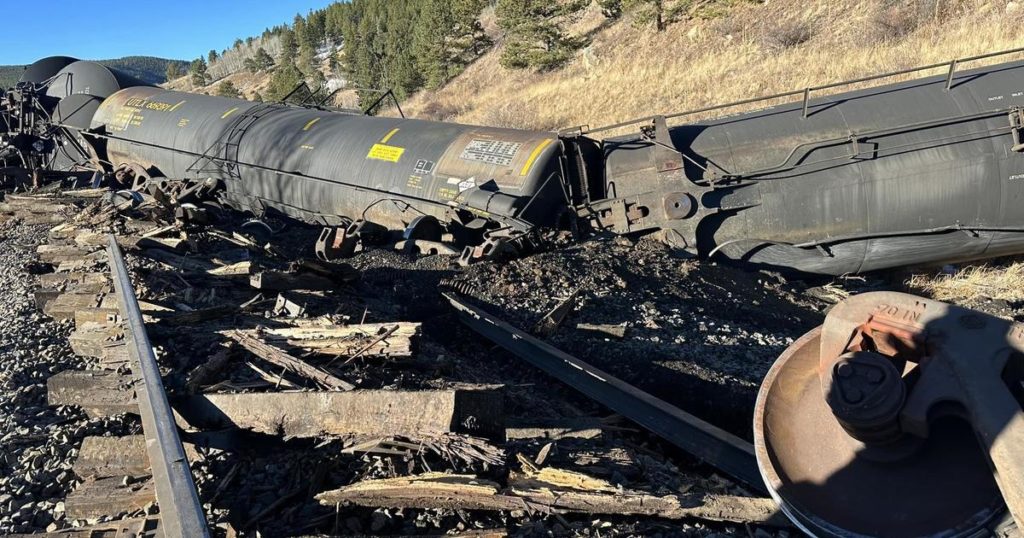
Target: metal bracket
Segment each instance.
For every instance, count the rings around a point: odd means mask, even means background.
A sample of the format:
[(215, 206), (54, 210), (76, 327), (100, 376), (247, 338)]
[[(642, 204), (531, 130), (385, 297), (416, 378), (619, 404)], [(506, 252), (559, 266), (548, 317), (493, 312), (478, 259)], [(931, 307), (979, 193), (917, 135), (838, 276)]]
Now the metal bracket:
[(1010, 149), (1014, 152), (1024, 152), (1024, 136), (1021, 131), (1022, 127), (1024, 127), (1024, 111), (1019, 107), (1014, 107), (1009, 114), (1009, 120), (1013, 144)]
[(653, 116), (651, 125), (641, 127), (641, 134), (645, 139), (654, 143), (651, 154), (654, 166), (659, 173), (669, 172), (682, 169), (684, 165), (682, 153), (676, 150), (671, 143), (671, 137), (667, 125), (666, 116)]

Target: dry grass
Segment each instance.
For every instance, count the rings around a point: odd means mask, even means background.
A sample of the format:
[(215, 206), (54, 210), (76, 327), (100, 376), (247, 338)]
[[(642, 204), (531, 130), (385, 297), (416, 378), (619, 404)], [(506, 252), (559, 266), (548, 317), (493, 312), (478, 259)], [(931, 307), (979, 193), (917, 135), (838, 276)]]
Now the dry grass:
[(911, 289), (922, 291), (934, 299), (956, 303), (969, 304), (988, 299), (1016, 302), (1024, 301), (1024, 261), (1003, 266), (981, 265), (968, 266), (952, 275), (927, 275), (915, 274), (906, 282)]
[(1024, 9), (1014, 2), (971, 0), (913, 0), (865, 2), (850, 0), (777, 0), (764, 4), (736, 3), (720, 17), (679, 22), (660, 33), (637, 27), (626, 20), (605, 27), (592, 12), (573, 28), (592, 34), (592, 42), (565, 68), (545, 74), (506, 70), (499, 65), (500, 44), (445, 87), (416, 95), (403, 107), (410, 116), (435, 116), (437, 110), (445, 110), (444, 119), (484, 125), (498, 119), (503, 125), (543, 129), (584, 124), (595, 126), (653, 114), (685, 110), (860, 76), (1021, 46), (1019, 28), (1024, 19)]

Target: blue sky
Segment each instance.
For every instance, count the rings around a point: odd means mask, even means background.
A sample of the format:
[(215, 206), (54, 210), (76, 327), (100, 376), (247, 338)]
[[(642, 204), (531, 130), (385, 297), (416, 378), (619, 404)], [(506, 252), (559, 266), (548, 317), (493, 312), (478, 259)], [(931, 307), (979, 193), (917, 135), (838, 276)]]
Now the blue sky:
[(47, 2), (20, 2), (13, 12), (7, 11), (0, 35), (0, 64), (27, 64), (45, 56), (66, 55), (84, 59), (106, 59), (132, 55), (143, 55), (179, 59), (193, 59), (213, 49), (220, 51), (231, 46), (235, 39), (260, 34), (265, 28), (286, 22), (290, 23), (296, 13), (303, 13), (332, 4), (332, 0), (137, 0), (51, 0)]

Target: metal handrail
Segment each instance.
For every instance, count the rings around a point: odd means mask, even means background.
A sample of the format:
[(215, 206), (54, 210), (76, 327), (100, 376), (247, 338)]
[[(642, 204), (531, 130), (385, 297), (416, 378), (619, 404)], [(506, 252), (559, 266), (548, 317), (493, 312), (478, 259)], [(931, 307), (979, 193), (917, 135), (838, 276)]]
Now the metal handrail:
[(607, 131), (642, 123), (652, 122), (657, 118), (673, 119), (711, 111), (725, 109), (746, 104), (768, 101), (785, 97), (802, 96), (802, 117), (807, 118), (809, 111), (809, 100), (812, 92), (848, 86), (865, 82), (944, 67), (948, 68), (945, 87), (946, 92), (952, 88), (954, 75), (958, 67), (962, 64), (989, 58), (1024, 52), (1024, 47), (1001, 51), (963, 58), (954, 59), (950, 61), (921, 66), (822, 85), (806, 87), (802, 89), (764, 96), (756, 97), (723, 104), (710, 106), (662, 116), (658, 115), (652, 115), (592, 129), (585, 125), (563, 130), (562, 133), (577, 133), (581, 135)]

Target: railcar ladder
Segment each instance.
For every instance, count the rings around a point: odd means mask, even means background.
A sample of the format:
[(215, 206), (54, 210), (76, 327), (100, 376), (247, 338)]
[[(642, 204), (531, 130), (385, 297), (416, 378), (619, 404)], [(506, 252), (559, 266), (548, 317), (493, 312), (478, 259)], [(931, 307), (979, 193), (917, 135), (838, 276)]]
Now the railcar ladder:
[(226, 135), (216, 141), (186, 169), (186, 172), (194, 172), (197, 176), (212, 171), (208, 166), (213, 165), (215, 171), (232, 180), (240, 179), (238, 159), (240, 143), (244, 135), (251, 126), (262, 117), (278, 108), (272, 105), (264, 103), (251, 108), (240, 115), (233, 125), (228, 129)]

